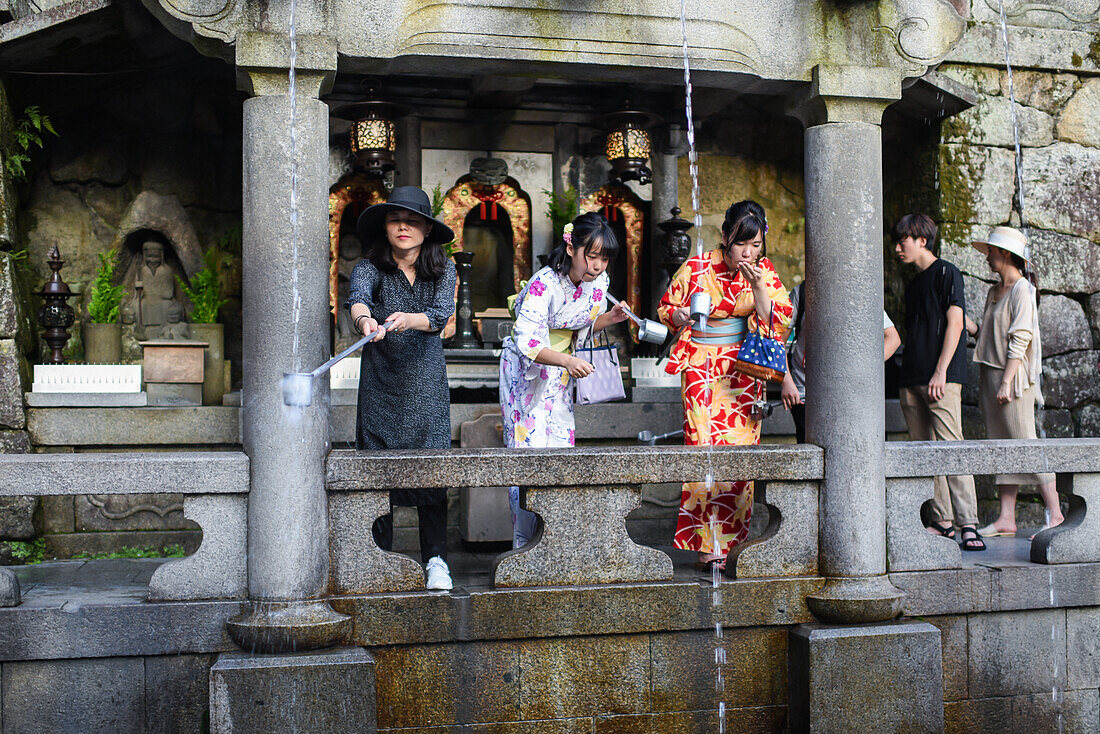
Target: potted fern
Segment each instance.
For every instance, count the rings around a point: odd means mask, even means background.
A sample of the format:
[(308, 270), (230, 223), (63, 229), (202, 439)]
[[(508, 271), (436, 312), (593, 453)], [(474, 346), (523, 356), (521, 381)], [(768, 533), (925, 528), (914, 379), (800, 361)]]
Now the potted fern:
[(120, 305), (125, 293), (124, 288), (114, 283), (115, 271), (117, 263), (115, 257), (100, 253), (99, 257), (100, 263), (91, 292), (87, 309), (89, 320), (82, 325), (82, 336), (86, 363), (118, 364), (121, 359), (121, 325), (118, 320)]
[(203, 405), (220, 405), (224, 394), (224, 325), (217, 323), (219, 309), (227, 300), (221, 296), (222, 291), (219, 274), (222, 255), (218, 250), (210, 249), (204, 255), (204, 268), (192, 276), (189, 284), (179, 279), (180, 286), (192, 304), (190, 331), (193, 339), (206, 342), (204, 357)]

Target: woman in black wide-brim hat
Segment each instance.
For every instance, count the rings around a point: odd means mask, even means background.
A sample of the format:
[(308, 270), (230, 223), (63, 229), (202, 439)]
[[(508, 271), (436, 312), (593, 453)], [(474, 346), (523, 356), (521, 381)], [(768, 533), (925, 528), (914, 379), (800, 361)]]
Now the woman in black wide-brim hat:
[[(352, 270), (349, 296), (345, 303), (355, 326), (364, 336), (381, 327), (385, 329), (362, 350), (357, 419), (357, 448), (361, 450), (447, 448), (451, 445), (448, 383), (440, 333), (455, 310), (456, 269), (441, 247), (455, 238), (451, 229), (432, 216), (428, 196), (417, 187), (398, 187), (392, 193), (387, 202), (369, 207), (359, 218), (357, 226), (360, 239), (367, 248), (367, 256)], [(391, 504), (418, 507), (420, 544), (429, 589), (453, 588), (446, 560), (446, 489), (391, 490)], [(392, 545), (392, 513), (380, 518), (372, 529), (376, 543), (388, 551)]]

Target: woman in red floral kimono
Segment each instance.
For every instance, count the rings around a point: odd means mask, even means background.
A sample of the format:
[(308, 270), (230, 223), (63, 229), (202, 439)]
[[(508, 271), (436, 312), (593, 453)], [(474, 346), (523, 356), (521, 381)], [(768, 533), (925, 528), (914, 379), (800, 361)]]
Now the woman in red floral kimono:
[[(767, 224), (763, 208), (753, 200), (733, 204), (726, 212), (721, 247), (687, 260), (675, 275), (658, 308), (659, 319), (676, 329), (690, 322), (689, 304), (692, 293), (706, 292), (712, 300), (705, 333), (696, 327), (684, 330), (673, 349), (665, 371), (681, 375), (686, 445), (752, 445), (760, 442), (760, 418), (753, 415), (752, 404), (764, 397), (764, 383), (735, 371), (734, 363), (745, 334), (759, 325), (762, 335), (783, 339), (793, 313), (788, 293), (765, 254)], [(746, 539), (752, 512), (753, 488), (752, 481), (716, 481), (684, 483), (674, 546), (697, 551), (699, 566), (717, 565), (722, 571), (730, 548)]]

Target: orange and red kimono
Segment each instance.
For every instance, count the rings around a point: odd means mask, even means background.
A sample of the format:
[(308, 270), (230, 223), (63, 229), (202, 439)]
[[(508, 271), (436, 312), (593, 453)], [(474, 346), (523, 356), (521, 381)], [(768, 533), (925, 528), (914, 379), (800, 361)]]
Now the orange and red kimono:
[[(705, 344), (692, 337), (692, 329), (685, 330), (674, 346), (665, 370), (671, 374), (681, 373), (685, 445), (758, 445), (761, 425), (750, 415), (751, 404), (764, 395), (764, 384), (733, 370), (742, 337), (725, 344)], [(714, 481), (709, 490), (703, 482), (684, 482), (674, 546), (710, 554), (726, 555), (731, 547), (746, 540), (752, 513), (753, 489), (752, 481)], [(709, 318), (731, 324), (740, 316), (749, 331), (758, 328), (752, 287), (739, 272), (729, 269), (719, 248), (687, 260), (677, 271), (657, 310), (660, 320), (670, 327), (672, 311), (689, 303), (692, 294), (701, 291), (710, 294), (712, 306)], [(792, 308), (789, 296), (768, 258), (758, 260), (773, 307), (772, 323), (759, 326), (762, 335), (783, 340), (790, 323)]]

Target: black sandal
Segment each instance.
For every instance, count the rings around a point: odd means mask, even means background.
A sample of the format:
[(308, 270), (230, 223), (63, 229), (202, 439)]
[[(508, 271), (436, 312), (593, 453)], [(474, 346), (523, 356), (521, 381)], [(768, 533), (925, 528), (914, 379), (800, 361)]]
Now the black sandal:
[(928, 527), (934, 531), (937, 535), (951, 539), (955, 538), (955, 532), (954, 528), (950, 523), (942, 524), (939, 522), (932, 522)]
[(980, 534), (977, 530), (976, 526), (961, 526), (960, 530), (962, 537), (960, 545), (962, 550), (967, 551), (982, 551), (986, 550), (986, 546)]

